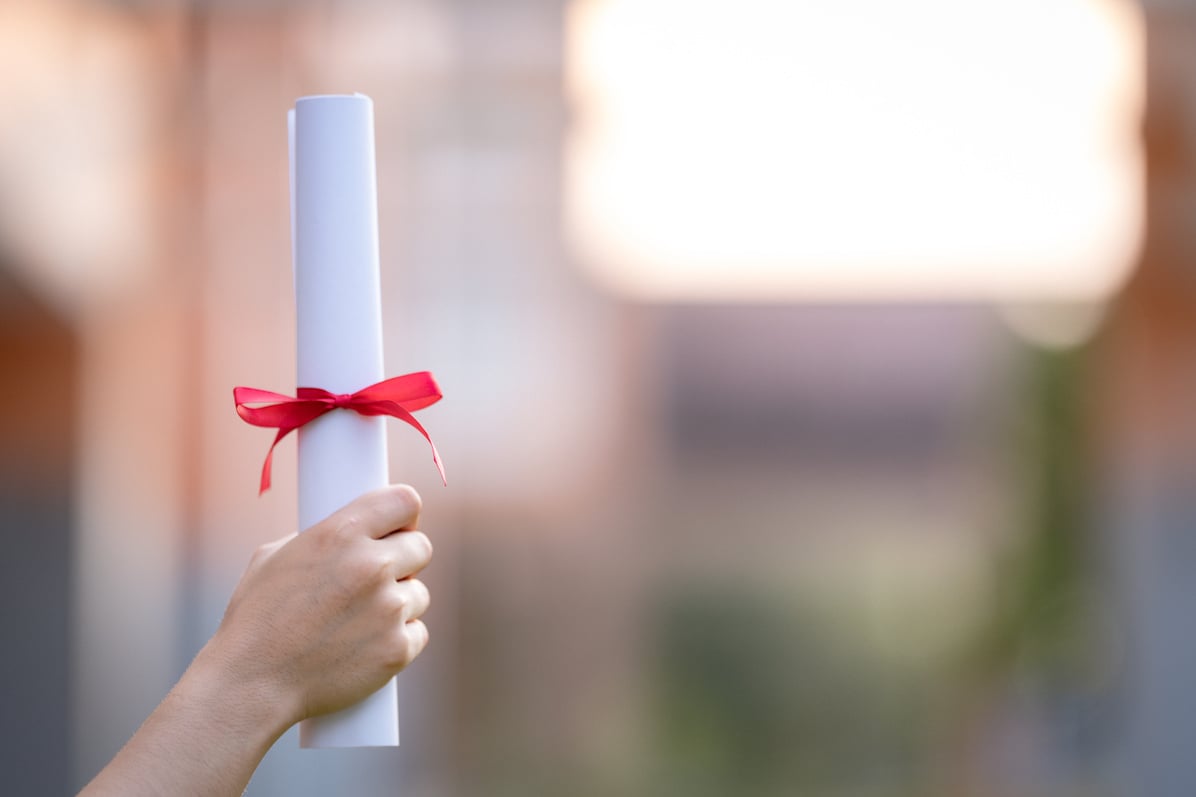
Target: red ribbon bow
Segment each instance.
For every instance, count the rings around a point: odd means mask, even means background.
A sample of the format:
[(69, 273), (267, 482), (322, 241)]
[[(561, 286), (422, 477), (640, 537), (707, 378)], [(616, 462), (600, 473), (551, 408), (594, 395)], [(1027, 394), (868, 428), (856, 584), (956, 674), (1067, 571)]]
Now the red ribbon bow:
[[(263, 465), (259, 495), (270, 489), (272, 458), (275, 446), (290, 432), (335, 409), (348, 409), (366, 416), (388, 415), (404, 421), (420, 432), (432, 448), (433, 460), (443, 480), (447, 484), (439, 455), (428, 433), (411, 413), (441, 400), (442, 394), (432, 374), (426, 371), (407, 374), (382, 381), (351, 394), (335, 394), (319, 388), (302, 387), (297, 389), (297, 398), (254, 388), (236, 387), (233, 392), (238, 416), (252, 425), (279, 429)], [(264, 405), (250, 408), (248, 404)]]

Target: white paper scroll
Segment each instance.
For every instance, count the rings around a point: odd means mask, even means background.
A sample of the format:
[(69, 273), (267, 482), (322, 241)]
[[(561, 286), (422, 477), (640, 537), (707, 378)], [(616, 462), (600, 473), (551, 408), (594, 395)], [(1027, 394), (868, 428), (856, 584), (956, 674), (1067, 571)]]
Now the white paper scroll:
[[(364, 95), (316, 96), (299, 99), (290, 117), (292, 234), (296, 294), (298, 387), (320, 387), (335, 393), (349, 393), (384, 379), (380, 298), (373, 115), (372, 101)], [(384, 418), (334, 410), (298, 430), (298, 527), (306, 529), (363, 493), (389, 483)], [(300, 724), (301, 747), (320, 748), (399, 745), (396, 683), (393, 678), (385, 687), (360, 703), (332, 715), (306, 720)]]

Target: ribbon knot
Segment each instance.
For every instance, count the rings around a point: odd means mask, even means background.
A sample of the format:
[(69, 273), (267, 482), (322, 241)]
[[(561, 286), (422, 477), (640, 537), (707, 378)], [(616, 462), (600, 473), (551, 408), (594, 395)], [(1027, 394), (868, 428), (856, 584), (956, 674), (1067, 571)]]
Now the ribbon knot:
[(440, 457), (428, 433), (411, 413), (440, 401), (442, 394), (432, 374), (426, 371), (407, 374), (382, 381), (350, 394), (334, 394), (321, 388), (299, 387), (295, 397), (248, 387), (234, 387), (234, 400), (238, 415), (251, 425), (279, 429), (264, 461), (261, 477), (259, 495), (270, 489), (273, 452), (278, 443), (292, 431), (335, 409), (351, 410), (366, 416), (391, 416), (404, 421), (417, 430), (431, 445), (433, 460), (443, 480), (447, 484)]

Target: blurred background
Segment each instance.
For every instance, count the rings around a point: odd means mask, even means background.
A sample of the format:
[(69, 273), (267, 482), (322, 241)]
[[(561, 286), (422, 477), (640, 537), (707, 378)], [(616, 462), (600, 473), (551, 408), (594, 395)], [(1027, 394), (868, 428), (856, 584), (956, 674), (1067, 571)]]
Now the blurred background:
[(118, 750), (211, 634), (252, 550), (295, 527), (294, 443), (279, 448), (273, 492), (255, 496), (269, 433), (241, 424), (231, 405), (234, 384), (289, 391), (295, 382), (285, 113), (298, 95), (362, 91), (375, 99), (387, 372), (434, 369), (448, 398), (424, 413), (450, 473), (445, 490), (411, 430), (391, 424), (391, 474), (420, 488), (438, 557), (430, 569), (432, 646), (400, 679), (403, 746), (397, 750), (300, 751), (291, 732), (264, 760), (248, 795), (818, 795), (828, 797), (1189, 797), (1196, 792), (1196, 7), (1192, 0), (418, 0), (276, 2), (0, 0), (0, 792), (16, 795), (73, 794)]

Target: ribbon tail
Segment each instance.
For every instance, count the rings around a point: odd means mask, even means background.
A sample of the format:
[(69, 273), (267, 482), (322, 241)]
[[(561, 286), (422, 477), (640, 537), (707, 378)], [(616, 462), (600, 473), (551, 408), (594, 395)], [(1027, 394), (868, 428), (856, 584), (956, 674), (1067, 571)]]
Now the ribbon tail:
[(296, 427), (280, 428), (276, 436), (269, 449), (263, 465), (260, 482), (259, 497), (271, 488), (272, 481), (271, 477), (272, 467), (272, 459), (275, 448), (282, 439)]
[(444, 468), (438, 452), (428, 432), (419, 422), (412, 413), (396, 402), (390, 401), (377, 401), (376, 406), (380, 409), (384, 409), (387, 414), (405, 422), (417, 430), (425, 439), (431, 448), (433, 461), (442, 479), (442, 483), (447, 487), (447, 480)]

